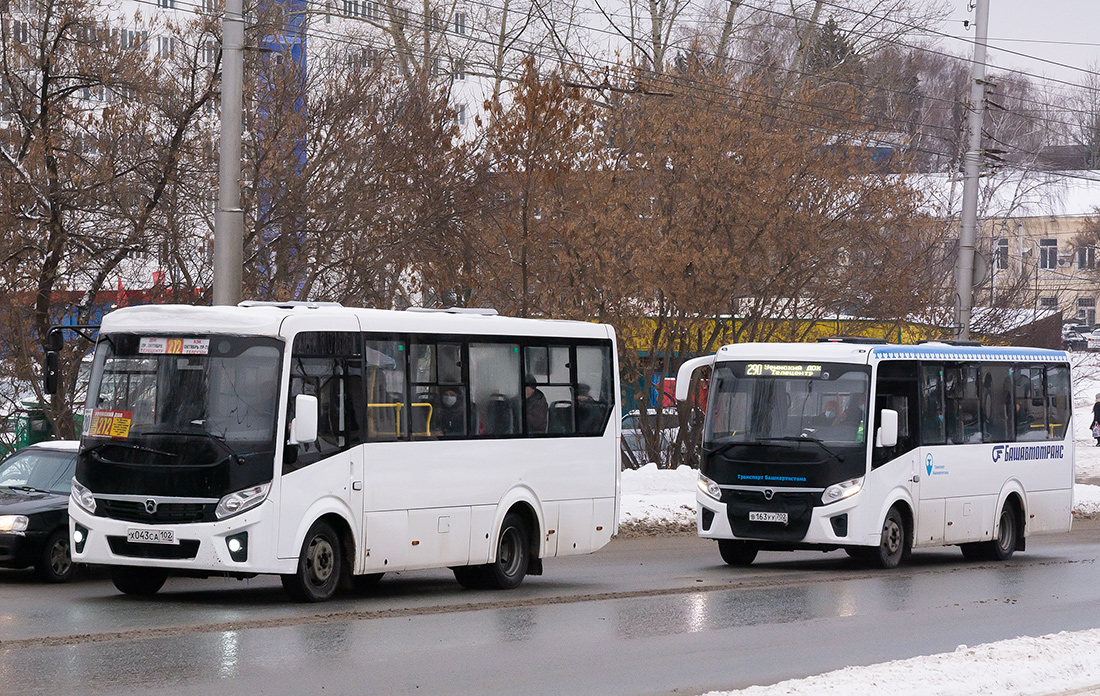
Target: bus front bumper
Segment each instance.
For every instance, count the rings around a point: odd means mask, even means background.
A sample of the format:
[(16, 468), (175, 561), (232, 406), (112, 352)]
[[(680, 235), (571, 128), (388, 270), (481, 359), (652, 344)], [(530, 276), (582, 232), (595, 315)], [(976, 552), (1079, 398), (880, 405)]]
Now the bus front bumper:
[(181, 570), (189, 573), (242, 575), (294, 573), (295, 559), (278, 563), (276, 559), (274, 510), (270, 502), (266, 501), (255, 508), (226, 519), (208, 523), (146, 525), (92, 515), (70, 500), (69, 508), (72, 561), (93, 564), (155, 567)]
[[(743, 539), (767, 542), (771, 545), (819, 545), (833, 547), (864, 545), (868, 542), (866, 536), (857, 536), (853, 517), (857, 508), (859, 495), (827, 505), (809, 506), (803, 509), (777, 510), (787, 513), (787, 521), (766, 521), (750, 523), (744, 506), (739, 506), (733, 513), (742, 533), (736, 534), (730, 518), (730, 506), (699, 491), (696, 502), (697, 533), (699, 537), (713, 539)], [(804, 514), (809, 518), (800, 524), (794, 518)], [(776, 512), (776, 506), (770, 506), (765, 510), (761, 505), (761, 512)]]

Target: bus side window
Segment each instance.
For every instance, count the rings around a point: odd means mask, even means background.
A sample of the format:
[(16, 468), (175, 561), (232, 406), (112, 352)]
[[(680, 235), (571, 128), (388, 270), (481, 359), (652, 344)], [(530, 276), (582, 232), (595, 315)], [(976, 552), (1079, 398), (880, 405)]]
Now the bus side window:
[[(611, 414), (611, 406), (614, 402), (611, 352), (609, 346), (577, 346), (577, 411), (578, 431), (584, 435), (603, 435)], [(588, 398), (583, 398), (582, 392), (587, 392)]]
[(1015, 388), (1015, 420), (1016, 440), (1021, 441), (1032, 441), (1045, 440), (1047, 436), (1047, 417), (1044, 396), (1044, 368), (1036, 366), (1018, 367), (1014, 378)]
[(297, 394), (315, 395), (318, 400), (318, 439), (311, 443), (299, 443), (296, 447), (296, 456), (284, 458), (284, 473), (302, 468), (350, 447), (351, 443), (349, 432), (354, 423), (354, 419), (348, 381), (348, 362), (351, 356), (337, 355), (357, 352), (357, 340), (350, 340), (348, 335), (325, 332), (304, 332), (295, 337), (291, 361), (291, 379), (287, 420), (287, 430), (294, 416), (293, 405)]
[(944, 403), (944, 383), (943, 376), (944, 370), (941, 365), (926, 365), (921, 368), (921, 441), (923, 445), (942, 444), (946, 443), (946, 437)]
[(981, 411), (983, 442), (1006, 442), (1014, 440), (1012, 434), (1015, 415), (1013, 404), (1012, 381), (1012, 369), (1006, 365), (989, 364), (981, 366)]
[(405, 411), (405, 366), (406, 344), (401, 341), (368, 339), (364, 343), (364, 366), (363, 385), (366, 397), (365, 438), (368, 442), (398, 440), (408, 435), (408, 417)]
[(1047, 384), (1049, 408), (1049, 433), (1051, 438), (1060, 439), (1065, 437), (1070, 417), (1070, 400), (1071, 390), (1069, 368), (1062, 366), (1052, 366), (1047, 368)]
[(473, 401), (481, 411), (477, 414), (480, 425), (478, 435), (491, 436), (514, 435), (520, 432), (521, 421), (519, 409), (522, 401), (519, 345), (513, 344), (471, 343), (469, 347), (469, 368), (470, 390)]

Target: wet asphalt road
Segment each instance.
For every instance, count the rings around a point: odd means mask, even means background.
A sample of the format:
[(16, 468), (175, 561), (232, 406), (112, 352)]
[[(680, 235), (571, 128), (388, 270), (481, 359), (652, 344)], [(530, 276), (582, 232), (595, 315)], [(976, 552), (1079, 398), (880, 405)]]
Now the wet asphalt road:
[(1006, 563), (966, 563), (956, 549), (915, 552), (910, 564), (892, 572), (859, 567), (842, 553), (762, 553), (750, 569), (731, 569), (721, 563), (715, 544), (688, 537), (617, 540), (593, 556), (546, 560), (546, 576), (529, 578), (517, 592), (462, 591), (447, 570), (390, 574), (367, 595), (345, 594), (325, 605), (290, 605), (274, 577), (244, 581), (173, 578), (154, 599), (119, 596), (103, 572), (87, 571), (69, 586), (39, 586), (29, 573), (0, 571), (0, 694), (543, 694), (598, 695), (694, 694), (806, 676), (844, 667), (929, 654), (1006, 638), (1100, 627), (1100, 521), (1078, 521), (1070, 535), (1029, 538), (1029, 550)]

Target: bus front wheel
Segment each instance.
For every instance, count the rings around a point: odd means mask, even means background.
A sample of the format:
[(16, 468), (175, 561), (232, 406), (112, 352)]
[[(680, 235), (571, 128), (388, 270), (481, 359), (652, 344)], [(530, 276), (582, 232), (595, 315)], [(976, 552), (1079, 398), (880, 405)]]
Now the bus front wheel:
[(909, 551), (909, 533), (905, 519), (898, 507), (892, 507), (885, 517), (881, 533), (879, 546), (874, 550), (871, 560), (878, 566), (885, 569), (896, 568)]
[(724, 562), (731, 566), (748, 566), (752, 564), (758, 552), (758, 548), (756, 546), (744, 541), (724, 539), (719, 539), (718, 543), (720, 554)]
[(151, 596), (157, 593), (163, 586), (168, 576), (168, 570), (159, 568), (119, 566), (112, 566), (110, 570), (112, 582), (118, 590), (127, 595), (140, 596)]
[(287, 593), (295, 602), (319, 602), (328, 600), (335, 594), (342, 570), (342, 556), (339, 538), (334, 529), (325, 521), (318, 521), (310, 528), (304, 539), (295, 573), (281, 576), (282, 585)]

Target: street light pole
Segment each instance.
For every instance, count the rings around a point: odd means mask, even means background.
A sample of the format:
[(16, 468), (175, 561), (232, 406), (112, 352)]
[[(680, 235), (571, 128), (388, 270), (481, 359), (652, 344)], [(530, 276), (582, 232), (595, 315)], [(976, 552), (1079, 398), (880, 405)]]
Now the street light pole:
[(975, 29), (975, 41), (972, 66), (972, 79), (968, 123), (969, 129), (967, 150), (964, 156), (964, 183), (959, 242), (958, 262), (956, 268), (956, 338), (968, 341), (972, 309), (974, 266), (979, 178), (982, 155), (981, 146), (981, 135), (984, 111), (985, 66), (988, 17), (988, 0), (976, 0)]
[(235, 305), (241, 301), (243, 254), (243, 212), (240, 203), (244, 26), (243, 0), (226, 0), (222, 26), (222, 68), (219, 173), (219, 202), (215, 221), (213, 270), (213, 305)]

